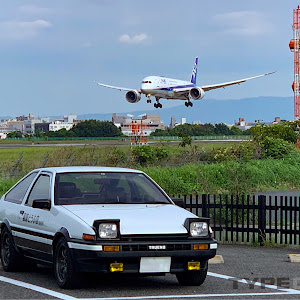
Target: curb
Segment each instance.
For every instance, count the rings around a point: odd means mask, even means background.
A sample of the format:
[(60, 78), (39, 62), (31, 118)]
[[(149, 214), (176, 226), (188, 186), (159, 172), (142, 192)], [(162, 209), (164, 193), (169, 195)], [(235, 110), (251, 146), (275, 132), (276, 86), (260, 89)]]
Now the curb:
[(213, 258), (208, 260), (208, 263), (211, 264), (217, 264), (224, 263), (224, 260), (222, 255), (217, 255)]

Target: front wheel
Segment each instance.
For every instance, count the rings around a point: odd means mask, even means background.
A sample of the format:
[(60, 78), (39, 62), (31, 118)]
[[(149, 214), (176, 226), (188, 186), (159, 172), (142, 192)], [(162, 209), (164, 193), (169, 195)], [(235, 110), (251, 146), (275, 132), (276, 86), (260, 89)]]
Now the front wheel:
[(73, 288), (78, 287), (79, 279), (79, 274), (76, 272), (69, 248), (65, 239), (66, 238), (61, 238), (58, 242), (55, 248), (54, 263), (54, 271), (57, 283), (62, 288), (69, 289)]
[(207, 268), (197, 271), (186, 271), (181, 273), (177, 273), (176, 276), (178, 281), (180, 285), (187, 286), (200, 286), (205, 281), (207, 274)]
[(11, 272), (16, 271), (20, 269), (22, 264), (22, 258), (15, 248), (11, 234), (7, 228), (6, 227), (2, 230), (1, 237), (1, 261), (3, 269), (7, 272)]

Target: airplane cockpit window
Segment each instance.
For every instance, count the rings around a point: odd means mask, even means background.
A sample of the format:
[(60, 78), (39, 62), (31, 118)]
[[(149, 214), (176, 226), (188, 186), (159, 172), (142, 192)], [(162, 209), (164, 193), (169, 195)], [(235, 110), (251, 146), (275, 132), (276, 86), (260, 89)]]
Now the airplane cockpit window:
[(142, 83), (153, 83), (150, 81), (142, 81)]

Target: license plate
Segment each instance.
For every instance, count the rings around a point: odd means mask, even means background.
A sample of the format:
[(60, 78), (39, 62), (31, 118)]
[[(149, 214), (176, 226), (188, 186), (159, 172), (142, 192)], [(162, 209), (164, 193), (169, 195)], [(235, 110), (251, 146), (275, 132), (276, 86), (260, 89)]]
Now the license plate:
[(140, 263), (140, 268), (139, 272), (142, 273), (153, 273), (166, 272), (170, 272), (171, 261), (171, 257), (142, 257)]

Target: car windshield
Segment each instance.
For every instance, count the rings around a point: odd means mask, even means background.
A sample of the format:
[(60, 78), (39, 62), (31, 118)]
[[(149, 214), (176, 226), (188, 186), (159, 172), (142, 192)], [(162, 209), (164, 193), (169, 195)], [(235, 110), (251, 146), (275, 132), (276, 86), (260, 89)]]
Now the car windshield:
[(148, 178), (144, 174), (138, 173), (127, 173), (105, 172), (89, 173), (78, 172), (76, 173), (60, 173), (56, 175), (55, 192), (55, 205), (62, 205), (87, 204), (170, 204), (170, 202), (161, 190)]

